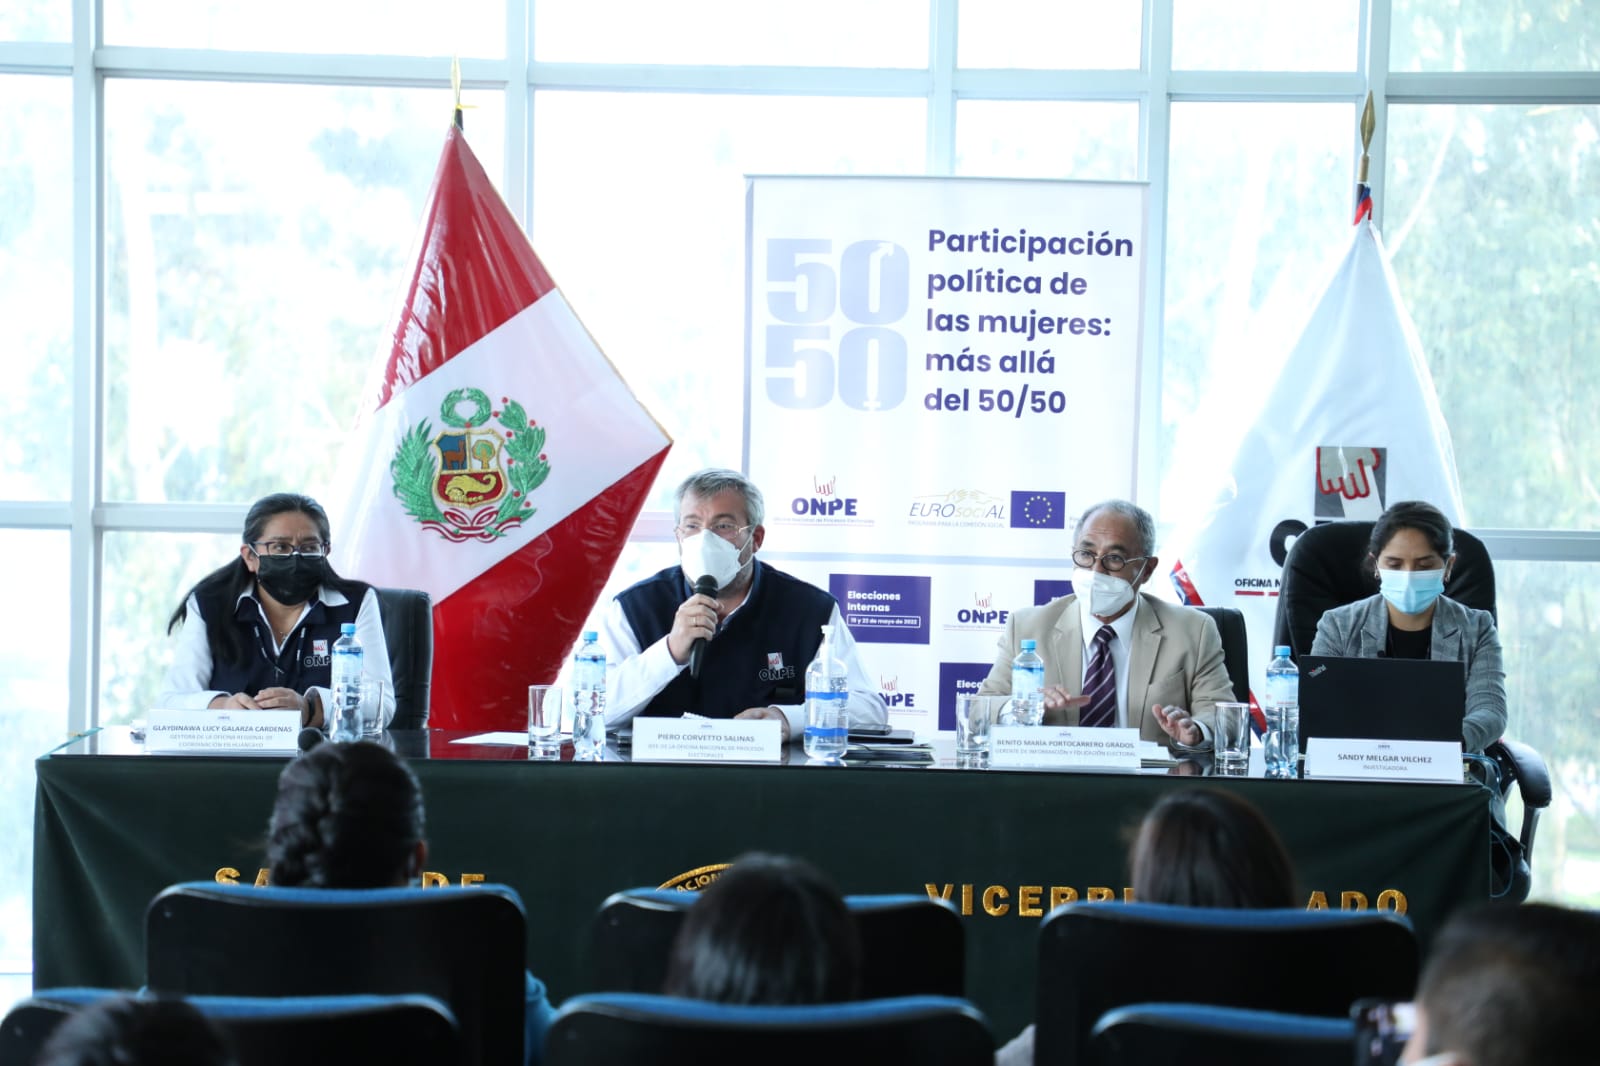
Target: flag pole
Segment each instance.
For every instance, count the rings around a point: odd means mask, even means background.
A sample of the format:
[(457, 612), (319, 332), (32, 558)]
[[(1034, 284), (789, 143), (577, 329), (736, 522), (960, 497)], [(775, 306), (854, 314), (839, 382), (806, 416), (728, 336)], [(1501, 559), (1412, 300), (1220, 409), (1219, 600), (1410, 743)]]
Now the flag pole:
[(1369, 89), (1359, 124), (1362, 143), (1362, 152), (1359, 162), (1356, 195), (1356, 209), (1353, 224), (1358, 225), (1365, 219), (1370, 219), (1372, 212), (1372, 201), (1369, 180), (1370, 154), (1370, 146), (1375, 130), (1375, 110), (1373, 93)]
[[(453, 56), (451, 66), (451, 81), (454, 97), (453, 123), (456, 129), (464, 133), (464, 112), (461, 97), (461, 78), (459, 56)], [(1370, 107), (1370, 92), (1369, 94), (1369, 109)], [(1365, 171), (1363, 163), (1363, 176)]]

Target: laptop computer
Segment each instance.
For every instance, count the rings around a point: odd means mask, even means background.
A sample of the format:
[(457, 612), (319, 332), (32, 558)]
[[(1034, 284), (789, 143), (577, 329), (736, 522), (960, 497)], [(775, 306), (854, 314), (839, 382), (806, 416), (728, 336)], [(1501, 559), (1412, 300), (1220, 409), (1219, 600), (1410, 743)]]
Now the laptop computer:
[(1301, 753), (1311, 737), (1461, 742), (1465, 705), (1466, 671), (1463, 662), (1384, 658), (1350, 658), (1303, 655), (1298, 658)]

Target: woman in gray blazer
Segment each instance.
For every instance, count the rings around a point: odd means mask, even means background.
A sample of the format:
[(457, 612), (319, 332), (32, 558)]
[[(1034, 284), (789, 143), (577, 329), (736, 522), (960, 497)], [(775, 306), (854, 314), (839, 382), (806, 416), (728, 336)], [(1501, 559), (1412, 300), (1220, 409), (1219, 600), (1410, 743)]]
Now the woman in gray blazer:
[(1374, 523), (1366, 565), (1375, 570), (1380, 586), (1379, 594), (1326, 612), (1319, 622), (1311, 653), (1317, 656), (1420, 658), (1465, 662), (1467, 673), (1466, 711), (1463, 726), (1464, 750), (1478, 753), (1503, 734), (1507, 719), (1505, 683), (1498, 632), (1490, 613), (1465, 606), (1443, 595), (1443, 588), (1454, 561), (1451, 523), (1436, 507), (1420, 501), (1395, 503)]

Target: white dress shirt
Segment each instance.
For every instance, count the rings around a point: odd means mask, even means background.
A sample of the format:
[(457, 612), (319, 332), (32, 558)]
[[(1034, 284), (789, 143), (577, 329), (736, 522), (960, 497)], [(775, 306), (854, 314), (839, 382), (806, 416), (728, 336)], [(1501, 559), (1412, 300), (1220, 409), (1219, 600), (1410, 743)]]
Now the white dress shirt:
[[(213, 662), (204, 620), (195, 597), (191, 595), (187, 602), (187, 615), (180, 631), (172, 662), (154, 706), (175, 709), (205, 709), (216, 696), (229, 696), (233, 693), (207, 689), (213, 670)], [(391, 669), (376, 591), (369, 587), (361, 603), (356, 620), (356, 635), (363, 648), (363, 671), (367, 676), (384, 682), (383, 723), (386, 728), (394, 715), (394, 693)], [(320, 602), (328, 606), (342, 606), (349, 602), (343, 594), (326, 587), (319, 587), (315, 597), (304, 604), (287, 636), (279, 643), (263, 609), (250, 590), (243, 591), (236, 601), (249, 600), (260, 616), (267, 639), (274, 641), (274, 655), (280, 655), (314, 604)], [(315, 685), (306, 692), (316, 691), (324, 709), (332, 705), (331, 690)]]
[[(1109, 623), (1104, 623), (1089, 612), (1088, 596), (1079, 596), (1077, 600), (1084, 648), (1082, 659), (1084, 676), (1080, 681), (1080, 694), (1086, 680), (1092, 657), (1094, 636), (1103, 625), (1110, 625), (1117, 638), (1110, 643), (1117, 703), (1115, 725), (1121, 728), (1138, 728), (1138, 722), (1145, 709), (1141, 707), (1130, 721), (1128, 702), (1129, 663), (1131, 652), (1130, 640), (1134, 621), (1139, 608), (1140, 598), (1136, 593), (1131, 610)], [(1202, 741), (1191, 748), (1174, 741), (1173, 746), (1181, 750), (1201, 750), (1210, 745), (1212, 733), (1205, 722), (1193, 719), (1195, 726), (1201, 730)]]

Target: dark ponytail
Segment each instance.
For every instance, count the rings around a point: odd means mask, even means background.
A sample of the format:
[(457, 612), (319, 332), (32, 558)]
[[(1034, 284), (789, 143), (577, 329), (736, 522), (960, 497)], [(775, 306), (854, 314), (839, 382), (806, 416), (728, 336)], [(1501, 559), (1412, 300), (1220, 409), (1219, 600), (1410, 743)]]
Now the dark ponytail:
[(403, 883), (418, 872), (411, 868), (417, 844), (425, 839), (425, 817), (420, 787), (410, 768), (386, 748), (368, 741), (350, 744), (323, 743), (290, 763), (280, 775), (277, 797), (268, 830), (267, 855), (272, 884), (287, 887), (360, 888), (388, 887)]

